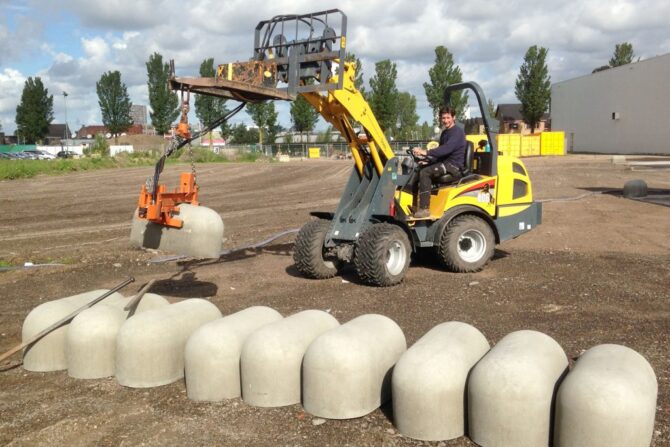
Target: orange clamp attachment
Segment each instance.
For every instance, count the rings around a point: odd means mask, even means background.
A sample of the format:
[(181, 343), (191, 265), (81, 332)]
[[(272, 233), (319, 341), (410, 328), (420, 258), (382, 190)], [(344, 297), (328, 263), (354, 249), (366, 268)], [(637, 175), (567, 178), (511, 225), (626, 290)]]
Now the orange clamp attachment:
[(199, 189), (195, 182), (195, 178), (194, 173), (181, 173), (179, 186), (172, 192), (167, 192), (165, 184), (157, 185), (155, 202), (151, 192), (147, 190), (146, 185), (142, 186), (138, 202), (139, 213), (138, 214), (140, 218), (145, 219), (160, 225), (178, 228), (183, 227), (183, 221), (174, 216), (179, 213), (179, 204), (187, 203), (193, 205), (200, 205), (197, 198)]

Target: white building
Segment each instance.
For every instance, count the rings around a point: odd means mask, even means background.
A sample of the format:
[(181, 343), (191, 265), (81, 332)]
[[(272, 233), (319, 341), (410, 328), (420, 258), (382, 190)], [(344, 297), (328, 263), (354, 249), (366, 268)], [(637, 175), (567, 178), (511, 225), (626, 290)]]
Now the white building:
[(660, 56), (553, 84), (551, 90), (551, 111), (552, 129), (565, 131), (567, 150), (575, 152), (626, 154), (670, 154), (670, 53)]

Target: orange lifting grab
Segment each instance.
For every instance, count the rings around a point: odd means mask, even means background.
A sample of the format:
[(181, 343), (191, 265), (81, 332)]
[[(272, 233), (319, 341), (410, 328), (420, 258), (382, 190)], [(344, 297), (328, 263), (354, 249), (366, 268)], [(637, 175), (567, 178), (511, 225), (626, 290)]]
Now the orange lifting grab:
[(179, 186), (172, 192), (167, 192), (167, 187), (163, 184), (156, 186), (156, 198), (154, 199), (152, 192), (148, 191), (146, 185), (142, 185), (138, 203), (139, 213), (139, 217), (150, 221), (160, 225), (178, 228), (182, 228), (183, 221), (175, 217), (179, 210), (179, 204), (186, 203), (193, 205), (199, 205), (198, 200), (198, 187), (195, 181), (195, 174), (188, 172), (180, 174), (180, 179)]
[[(179, 213), (179, 204), (186, 203), (193, 205), (198, 205), (198, 187), (195, 180), (195, 172), (183, 173), (180, 176), (179, 186), (172, 192), (167, 192), (167, 187), (162, 184), (157, 184), (160, 173), (163, 169), (165, 158), (171, 154), (176, 148), (172, 147), (167, 152), (159, 161), (156, 166), (156, 172), (154, 176), (154, 185), (155, 191), (148, 191), (147, 186), (142, 186), (138, 202), (138, 217), (165, 226), (177, 228), (182, 228), (183, 221), (173, 216)], [(177, 148), (190, 141), (192, 137), (189, 130), (188, 119), (190, 91), (184, 99), (184, 92), (182, 91), (181, 119), (176, 129), (174, 140), (180, 141)]]

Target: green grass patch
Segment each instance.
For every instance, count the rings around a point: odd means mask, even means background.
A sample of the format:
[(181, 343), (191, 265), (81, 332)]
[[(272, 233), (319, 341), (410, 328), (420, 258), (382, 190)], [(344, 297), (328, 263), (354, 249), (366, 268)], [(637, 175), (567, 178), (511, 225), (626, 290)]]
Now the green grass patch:
[(14, 264), (8, 261), (2, 260), (0, 260), (0, 268), (13, 267), (14, 265)]
[[(61, 175), (65, 173), (100, 169), (134, 167), (141, 166), (153, 166), (162, 154), (162, 150), (149, 151), (119, 154), (115, 157), (85, 157), (78, 159), (30, 160), (12, 160), (0, 159), (0, 180), (10, 180), (24, 178), (31, 178), (39, 174), (52, 175)], [(194, 163), (248, 162), (254, 162), (265, 156), (253, 153), (243, 153), (230, 157), (214, 153), (205, 148), (194, 147), (192, 150)], [(182, 148), (167, 159), (168, 164), (185, 163), (192, 161), (188, 148)]]

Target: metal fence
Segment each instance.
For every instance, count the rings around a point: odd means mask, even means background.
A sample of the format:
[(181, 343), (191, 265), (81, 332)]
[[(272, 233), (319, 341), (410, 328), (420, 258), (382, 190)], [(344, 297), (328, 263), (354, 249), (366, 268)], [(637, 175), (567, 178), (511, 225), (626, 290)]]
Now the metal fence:
[[(251, 144), (253, 145), (226, 145), (225, 147), (215, 148), (215, 152), (224, 155), (234, 155), (242, 153), (250, 153), (268, 156), (276, 156), (279, 154), (284, 154), (294, 157), (308, 157), (310, 153), (310, 149), (318, 149), (320, 158), (332, 158), (347, 157), (350, 152), (348, 145), (343, 143), (286, 143), (267, 145)], [(393, 151), (398, 154), (403, 153), (408, 149), (414, 147), (425, 147), (428, 141), (395, 141), (389, 143)]]

